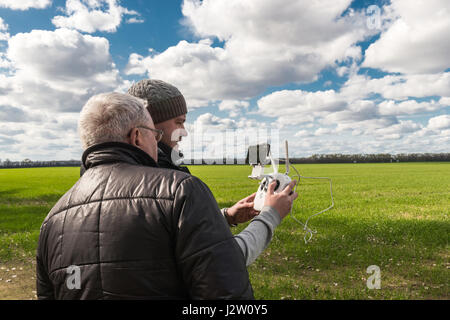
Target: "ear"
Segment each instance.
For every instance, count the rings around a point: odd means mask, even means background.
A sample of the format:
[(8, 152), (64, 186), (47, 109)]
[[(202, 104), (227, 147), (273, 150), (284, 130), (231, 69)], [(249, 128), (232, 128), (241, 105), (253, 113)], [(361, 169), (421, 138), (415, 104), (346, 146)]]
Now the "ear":
[(128, 143), (134, 146), (139, 147), (142, 143), (142, 138), (141, 133), (137, 128), (133, 128), (130, 133), (129, 137), (126, 139), (128, 139)]

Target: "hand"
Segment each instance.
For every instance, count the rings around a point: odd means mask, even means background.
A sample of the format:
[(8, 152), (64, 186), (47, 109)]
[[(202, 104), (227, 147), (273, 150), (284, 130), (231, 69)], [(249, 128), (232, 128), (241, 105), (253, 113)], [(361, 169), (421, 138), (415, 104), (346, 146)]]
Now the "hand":
[(267, 193), (265, 199), (264, 206), (270, 206), (274, 208), (280, 215), (282, 219), (291, 211), (292, 205), (294, 200), (298, 197), (298, 193), (292, 192), (297, 182), (294, 179), (284, 190), (276, 194), (274, 192), (276, 185), (276, 180), (269, 184)]
[(254, 204), (254, 200), (256, 193), (253, 194), (239, 201), (234, 205), (227, 210), (227, 220), (229, 224), (235, 224), (247, 222), (260, 213), (253, 208)]

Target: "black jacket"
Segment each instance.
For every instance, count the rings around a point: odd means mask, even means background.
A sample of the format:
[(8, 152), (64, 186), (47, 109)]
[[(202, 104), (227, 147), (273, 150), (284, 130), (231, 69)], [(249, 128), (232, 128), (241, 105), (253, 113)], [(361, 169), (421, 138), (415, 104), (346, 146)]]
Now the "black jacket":
[[(162, 168), (165, 168), (177, 170), (191, 174), (188, 168), (184, 166), (180, 166), (175, 164), (172, 160), (172, 153), (173, 149), (169, 146), (163, 143), (164, 142), (159, 142), (158, 145), (158, 166)], [(84, 163), (82, 163), (80, 169), (80, 176), (82, 176), (86, 170)], [(183, 157), (183, 153), (179, 152), (174, 155), (179, 159)]]
[[(139, 149), (125, 143), (104, 143), (87, 149), (83, 156), (83, 162), (87, 170), (75, 184), (55, 205), (42, 224), (37, 251), (37, 294), (39, 299), (239, 299), (253, 299), (253, 294), (243, 255), (220, 212), (217, 204), (209, 188), (196, 177), (178, 171), (159, 168), (152, 158)], [(80, 289), (73, 286), (74, 272), (70, 265), (79, 269)]]

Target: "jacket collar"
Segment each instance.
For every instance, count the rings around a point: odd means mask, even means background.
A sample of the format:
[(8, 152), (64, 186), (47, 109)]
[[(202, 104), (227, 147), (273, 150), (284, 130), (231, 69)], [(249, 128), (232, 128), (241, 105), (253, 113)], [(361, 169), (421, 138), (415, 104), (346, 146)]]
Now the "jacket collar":
[[(172, 156), (173, 148), (164, 143), (160, 141), (158, 144), (158, 148), (159, 148), (158, 152), (158, 156), (159, 158), (162, 151), (163, 155), (163, 159), (164, 158), (169, 162), (174, 165), (176, 165), (172, 160)], [(183, 158), (183, 155), (179, 150), (176, 155), (178, 156), (178, 159), (176, 160)]]
[(100, 165), (123, 162), (124, 163), (155, 167), (159, 167), (152, 157), (142, 150), (130, 144), (119, 142), (107, 142), (91, 146), (85, 150), (82, 157), (82, 165), (87, 169)]

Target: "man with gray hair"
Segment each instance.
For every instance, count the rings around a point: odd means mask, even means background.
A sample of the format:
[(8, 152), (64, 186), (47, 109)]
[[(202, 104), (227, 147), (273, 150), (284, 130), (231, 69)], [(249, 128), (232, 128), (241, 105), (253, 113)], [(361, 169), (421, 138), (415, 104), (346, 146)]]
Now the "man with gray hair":
[[(154, 122), (156, 128), (163, 132), (163, 136), (161, 140), (158, 144), (158, 164), (160, 167), (177, 170), (190, 173), (189, 168), (179, 165), (183, 156), (178, 147), (178, 143), (187, 133), (184, 126), (186, 120), (187, 108), (186, 102), (181, 92), (174, 86), (161, 80), (155, 79), (143, 79), (134, 84), (129, 88), (128, 93), (147, 101), (147, 108)], [(240, 200), (230, 208), (225, 208), (221, 209), (221, 213), (231, 227), (248, 221), (255, 217), (259, 212), (253, 209), (253, 203), (256, 193), (255, 193)]]
[[(270, 186), (263, 210), (240, 235), (234, 237), (224, 219), (220, 217), (218, 206), (210, 190), (200, 179), (180, 171), (158, 168), (157, 142), (162, 138), (162, 132), (156, 129), (143, 101), (128, 94), (108, 93), (92, 97), (82, 109), (79, 121), (79, 131), (84, 150), (82, 160), (87, 170), (67, 193), (61, 197), (46, 217), (41, 227), (37, 251), (37, 295), (39, 299), (253, 299), (253, 293), (246, 266), (254, 260), (256, 251), (246, 252), (246, 248), (257, 247), (256, 242), (262, 242), (265, 246), (274, 229), (288, 213), (297, 194), (291, 192), (295, 182), (278, 194), (274, 194), (274, 183)], [(266, 231), (261, 234), (254, 233), (262, 225), (266, 225)]]

